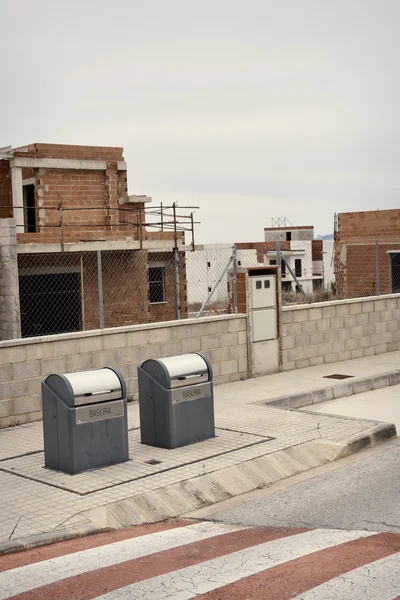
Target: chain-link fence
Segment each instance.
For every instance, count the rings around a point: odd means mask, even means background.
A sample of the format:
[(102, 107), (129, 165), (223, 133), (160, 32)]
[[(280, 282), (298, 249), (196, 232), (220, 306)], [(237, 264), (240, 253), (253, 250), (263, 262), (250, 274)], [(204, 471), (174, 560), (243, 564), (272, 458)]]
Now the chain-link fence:
[(237, 312), (238, 303), (236, 274), (246, 269), (263, 265), (280, 265), (283, 304), (298, 304), (400, 292), (400, 243), (335, 244), (333, 240), (314, 240), (310, 242), (291, 243), (289, 248), (283, 243), (277, 243), (264, 248), (245, 249), (231, 245), (208, 245), (192, 251), (186, 247), (160, 252), (148, 250), (118, 250), (32, 254), (19, 254), (18, 259), (19, 293), (22, 337), (26, 337), (164, 321)]

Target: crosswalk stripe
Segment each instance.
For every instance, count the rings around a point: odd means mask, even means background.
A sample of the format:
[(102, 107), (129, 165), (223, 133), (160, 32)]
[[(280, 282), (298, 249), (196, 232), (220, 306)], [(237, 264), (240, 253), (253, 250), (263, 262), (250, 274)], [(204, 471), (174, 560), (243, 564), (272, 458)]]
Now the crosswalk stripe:
[(400, 593), (400, 552), (383, 559), (370, 563), (343, 575), (341, 575), (305, 593), (295, 597), (293, 600), (332, 600), (358, 600), (374, 599), (385, 600), (395, 600)]
[[(267, 596), (269, 600), (282, 600), (283, 594), (282, 585), (283, 581), (285, 590), (290, 590), (291, 599), (296, 593), (300, 596), (309, 590), (337, 577), (374, 561), (387, 557), (400, 551), (400, 536), (395, 533), (381, 533), (367, 538), (363, 538), (349, 542), (295, 559), (238, 581), (218, 589), (218, 600), (230, 600), (234, 598), (263, 598)], [(211, 592), (196, 597), (196, 600), (215, 600), (215, 592)], [(325, 598), (323, 594), (318, 599)]]
[(235, 531), (209, 538), (187, 545), (181, 546), (101, 569), (85, 573), (78, 576), (60, 580), (55, 583), (13, 596), (13, 600), (51, 600), (57, 599), (91, 600), (96, 596), (137, 582), (191, 566), (224, 555), (228, 557), (231, 553), (262, 543), (309, 531), (310, 529), (260, 528)]
[(155, 553), (227, 533), (247, 529), (239, 526), (231, 526), (221, 523), (201, 522), (181, 528), (172, 529), (117, 542), (104, 546), (97, 547), (33, 564), (20, 567), (0, 573), (0, 600), (5, 600), (10, 596), (47, 585), (59, 580), (79, 575), (86, 572), (107, 567)]
[(372, 536), (371, 532), (366, 532), (330, 530), (315, 530), (254, 546), (241, 551), (204, 562), (199, 564), (127, 586), (97, 597), (97, 600), (164, 600), (168, 598), (176, 600), (190, 600), (198, 595), (206, 593), (244, 578), (311, 553), (316, 552), (357, 539)]

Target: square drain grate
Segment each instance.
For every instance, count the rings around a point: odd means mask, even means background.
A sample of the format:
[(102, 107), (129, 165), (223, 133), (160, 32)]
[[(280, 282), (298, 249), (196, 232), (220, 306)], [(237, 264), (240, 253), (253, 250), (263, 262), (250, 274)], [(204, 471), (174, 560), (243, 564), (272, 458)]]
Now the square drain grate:
[(328, 378), (332, 379), (341, 380), (354, 377), (354, 376), (342, 374), (333, 374), (331, 375), (325, 376), (322, 378)]

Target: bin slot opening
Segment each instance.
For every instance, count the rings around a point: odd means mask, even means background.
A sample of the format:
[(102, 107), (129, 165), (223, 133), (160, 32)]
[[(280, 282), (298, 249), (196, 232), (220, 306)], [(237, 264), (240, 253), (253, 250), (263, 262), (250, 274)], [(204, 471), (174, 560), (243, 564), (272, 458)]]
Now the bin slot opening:
[(110, 394), (118, 390), (113, 390), (109, 389), (107, 390), (97, 391), (84, 393), (83, 396), (86, 397), (94, 396), (99, 395), (106, 394)]

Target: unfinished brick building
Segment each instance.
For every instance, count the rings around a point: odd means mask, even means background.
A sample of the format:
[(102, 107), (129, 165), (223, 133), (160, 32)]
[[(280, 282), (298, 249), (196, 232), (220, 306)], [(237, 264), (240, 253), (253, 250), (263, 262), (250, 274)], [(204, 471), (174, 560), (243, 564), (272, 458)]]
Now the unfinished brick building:
[(152, 201), (146, 196), (128, 196), (127, 169), (122, 148), (57, 145), (49, 144), (33, 144), (26, 147), (0, 150), (0, 339), (31, 336), (173, 319), (187, 314), (184, 233), (175, 225), (171, 231), (150, 231), (146, 219), (146, 204)]
[(337, 294), (344, 298), (348, 298), (374, 295), (378, 292), (383, 294), (400, 292), (400, 209), (341, 213), (337, 215), (335, 231), (335, 245), (334, 256)]

